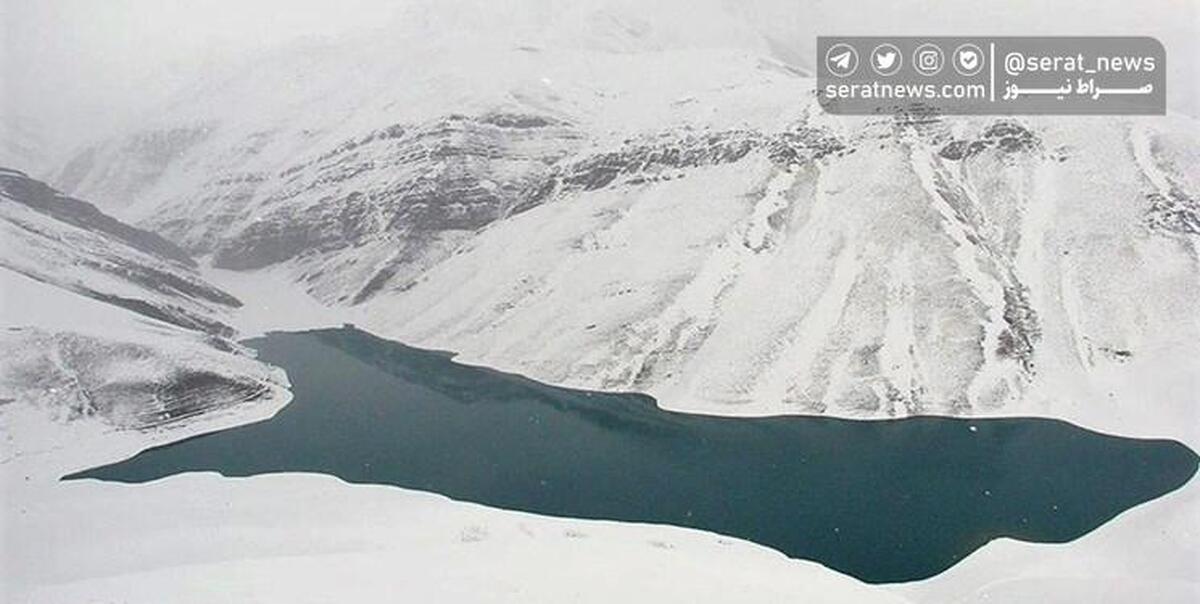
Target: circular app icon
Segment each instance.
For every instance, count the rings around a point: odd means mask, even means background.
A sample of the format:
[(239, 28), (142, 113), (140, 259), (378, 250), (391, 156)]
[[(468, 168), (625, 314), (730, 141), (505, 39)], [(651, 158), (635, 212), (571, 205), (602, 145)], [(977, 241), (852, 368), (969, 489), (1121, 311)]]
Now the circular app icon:
[(891, 43), (884, 43), (875, 47), (871, 54), (871, 58), (870, 62), (873, 69), (876, 73), (882, 76), (889, 76), (897, 72), (900, 68), (902, 64), (902, 55), (899, 49)]
[(913, 68), (919, 73), (925, 76), (933, 76), (939, 73), (942, 69), (944, 65), (944, 56), (943, 51), (936, 45), (931, 43), (927, 43), (919, 46), (915, 49), (912, 56)]
[(969, 43), (964, 43), (955, 50), (953, 56), (953, 64), (956, 71), (963, 76), (973, 76), (979, 73), (982, 69), (984, 65), (984, 56), (982, 50), (976, 45)]
[(856, 50), (850, 45), (843, 43), (839, 43), (830, 47), (827, 51), (825, 57), (825, 62), (827, 70), (833, 75), (839, 77), (846, 77), (853, 74), (856, 70), (858, 66), (859, 58)]

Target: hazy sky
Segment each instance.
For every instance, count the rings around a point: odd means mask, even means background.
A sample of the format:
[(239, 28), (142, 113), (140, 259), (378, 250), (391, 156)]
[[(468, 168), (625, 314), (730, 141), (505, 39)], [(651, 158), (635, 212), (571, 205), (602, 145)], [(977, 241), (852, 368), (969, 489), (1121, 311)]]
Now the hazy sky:
[(376, 0), (339, 0), (335, 2), (296, 0), (0, 0), (0, 112), (37, 121), (52, 144), (78, 143), (70, 132), (100, 128), (158, 101), (203, 65), (241, 59), (305, 36), (330, 36), (377, 23), (389, 3)]
[[(306, 36), (335, 36), (354, 29), (385, 27), (419, 0), (0, 0), (0, 117), (35, 121), (53, 152), (77, 144), (154, 103), (205, 64), (252, 59), (255, 54)], [(723, 4), (782, 45), (796, 62), (809, 62), (816, 35), (860, 34), (881, 35), (957, 34), (1044, 35), (1099, 34), (1154, 35), (1168, 46), (1170, 104), (1174, 110), (1198, 115), (1200, 0), (1019, 0), (934, 3), (924, 0), (711, 0)], [(678, 6), (678, 16), (661, 27), (686, 27), (689, 2), (665, 0)], [(553, 0), (491, 0), (493, 6), (545, 6)]]

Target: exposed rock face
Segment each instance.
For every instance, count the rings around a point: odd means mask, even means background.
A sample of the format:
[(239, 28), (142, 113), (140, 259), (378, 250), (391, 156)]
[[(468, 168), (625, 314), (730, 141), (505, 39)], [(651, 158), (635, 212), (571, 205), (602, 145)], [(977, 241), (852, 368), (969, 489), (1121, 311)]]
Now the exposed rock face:
[(0, 461), (23, 455), (52, 455), (57, 452), (89, 452), (78, 440), (93, 438), (103, 451), (118, 450), (125, 444), (140, 448), (170, 431), (177, 438), (236, 416), (247, 419), (274, 411), (288, 399), (283, 372), (254, 360), (252, 352), (234, 342), (235, 332), (224, 322), (239, 301), (201, 278), (188, 254), (159, 236), (114, 220), (86, 202), (65, 196), (20, 172), (0, 167), (0, 289), (4, 290), (0, 355)]
[(42, 182), (29, 178), (22, 173), (7, 169), (0, 169), (0, 192), (6, 202), (13, 202), (24, 205), (49, 217), (78, 228), (113, 238), (139, 251), (162, 256), (193, 268), (196, 264), (185, 252), (156, 234), (124, 224), (102, 213), (91, 204), (63, 195)]
[[(285, 261), (312, 250), (330, 251), (359, 246), (380, 235), (394, 236), (400, 241), (448, 231), (472, 231), (513, 212), (544, 182), (550, 165), (565, 153), (579, 136), (566, 126), (534, 115), (492, 114), (472, 118), (455, 114), (433, 123), (413, 126), (393, 125), (343, 143), (313, 159), (292, 166), (279, 173), (229, 184), (269, 190), (260, 202), (267, 211), (236, 233), (226, 233), (213, 250), (215, 266), (238, 269), (258, 268)], [(205, 252), (214, 241), (185, 241), (197, 251)], [(215, 194), (223, 198), (246, 199), (236, 194), (222, 193), (218, 181)], [(303, 198), (316, 195), (318, 203), (306, 203)], [(297, 214), (297, 204), (306, 206)]]
[(90, 204), (64, 195), (44, 184), (16, 171), (0, 168), (0, 232), (4, 233), (6, 249), (0, 260), (0, 266), (34, 279), (185, 328), (229, 336), (234, 331), (222, 321), (222, 314), (241, 304), (236, 298), (206, 282), (194, 271), (195, 263), (184, 251), (157, 235), (122, 223), (102, 213)]
[[(1154, 183), (1134, 157), (1139, 136), (1158, 136), (1117, 120), (1077, 130), (985, 120), (925, 121), (918, 126), (868, 119), (847, 136), (812, 125), (771, 135), (702, 139), (663, 136), (660, 148), (633, 140), (610, 152), (572, 162), (539, 206), (490, 226), (410, 286), (386, 290), (369, 304), (367, 325), (408, 340), (462, 352), (470, 359), (576, 386), (650, 392), (671, 407), (727, 413), (797, 412), (872, 417), (933, 413), (968, 414), (1014, 412), (1046, 397), (1088, 396), (1060, 392), (1091, 388), (1092, 377), (1134, 357), (1139, 346), (1194, 348), (1200, 325), (1183, 309), (1200, 300), (1195, 241), (1152, 226), (1153, 207), (1143, 195)], [(961, 155), (946, 157), (951, 124), (960, 132), (977, 132)], [(780, 153), (781, 139), (807, 131), (806, 143)], [(1162, 254), (1173, 260), (1142, 270)]]
[[(0, 371), (5, 393), (12, 400), (46, 410), (54, 419), (66, 423), (85, 421), (101, 423), (111, 428), (144, 431), (177, 425), (191, 418), (248, 404), (267, 403), (281, 394), (265, 367), (245, 357), (246, 349), (224, 342), (190, 342), (185, 338), (168, 349), (157, 342), (65, 331), (54, 332), (33, 328), (12, 328), (0, 340), (10, 356)], [(199, 353), (211, 358), (208, 363), (197, 363), (170, 356), (183, 343), (195, 347), (189, 354)], [(229, 370), (238, 364), (244, 364), (243, 369), (263, 368), (260, 374)], [(131, 374), (133, 366), (143, 371)]]
[[(161, 171), (131, 203), (111, 207), (220, 267), (286, 273), (308, 293), (389, 337), (461, 352), (473, 360), (575, 387), (649, 391), (670, 407), (726, 413), (806, 412), (864, 417), (1019, 412), (1053, 399), (1094, 398), (1093, 378), (1117, 362), (1137, 374), (1142, 349), (1195, 348), (1200, 326), (1182, 310), (1200, 301), (1196, 248), (1196, 125), (1188, 120), (953, 118), (920, 109), (889, 116), (831, 119), (815, 108), (810, 81), (767, 56), (727, 49), (609, 52), (586, 48), (545, 54), (516, 45), (463, 50), (419, 91), (376, 80), (377, 97), (345, 90), (333, 73), (307, 78), (304, 91), (320, 109), (255, 119), (199, 109), (226, 106), (215, 100), (153, 119), (151, 130), (103, 144), (78, 163), (93, 166), (77, 180), (81, 190), (107, 200), (159, 164), (123, 150), (136, 140), (174, 140), (165, 133), (214, 128)], [(221, 94), (259, 97), (291, 112), (292, 94), (267, 92), (248, 76)], [(399, 58), (395, 65), (363, 67), (389, 74), (407, 69)]]

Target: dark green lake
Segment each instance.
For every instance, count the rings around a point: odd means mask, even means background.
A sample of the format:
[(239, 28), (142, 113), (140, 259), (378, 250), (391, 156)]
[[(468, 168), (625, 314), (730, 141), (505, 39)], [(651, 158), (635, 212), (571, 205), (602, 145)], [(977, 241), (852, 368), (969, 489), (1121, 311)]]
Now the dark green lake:
[(1181, 487), (1196, 473), (1198, 456), (1178, 442), (1106, 436), (1059, 421), (1029, 418), (974, 420), (929, 417), (889, 421), (856, 421), (808, 417), (724, 418), (662, 411), (649, 396), (597, 393), (553, 387), (521, 377), (455, 363), (448, 354), (411, 348), (351, 328), (275, 334), (251, 341), (263, 360), (287, 369), (296, 398), (272, 419), (149, 449), (128, 460), (71, 476), (137, 483), (189, 471), (217, 471), (229, 477), (284, 472), (325, 472), (351, 482), (398, 485), (498, 507), (560, 516), (669, 524), (703, 529), (768, 545), (794, 557), (813, 560), (872, 583), (921, 579), (939, 573), (995, 537), (1044, 542), (1062, 542), (1080, 537), (1126, 509)]

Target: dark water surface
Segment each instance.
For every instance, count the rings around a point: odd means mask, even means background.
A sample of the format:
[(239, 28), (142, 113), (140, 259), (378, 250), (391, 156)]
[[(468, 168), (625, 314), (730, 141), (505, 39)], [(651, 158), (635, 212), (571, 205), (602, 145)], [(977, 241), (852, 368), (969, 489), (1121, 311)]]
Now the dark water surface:
[(414, 349), (350, 328), (276, 334), (251, 341), (263, 360), (287, 369), (296, 398), (272, 419), (147, 450), (129, 460), (71, 476), (139, 483), (187, 471), (215, 470), (229, 477), (295, 471), (331, 474), (352, 482), (398, 485), (498, 507), (562, 516), (670, 524), (705, 529), (771, 546), (793, 557), (815, 560), (869, 582), (909, 581), (938, 574), (993, 538), (1004, 536), (1038, 542), (1062, 542), (1081, 536), (1126, 509), (1180, 487), (1197, 471), (1197, 456), (1179, 442), (1122, 438), (1098, 434), (1060, 421), (1027, 418), (980, 420), (928, 418), (867, 422), (808, 417), (724, 418), (666, 412), (644, 395), (595, 393), (552, 387), (522, 377), (456, 364), (447, 354)]

